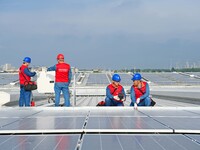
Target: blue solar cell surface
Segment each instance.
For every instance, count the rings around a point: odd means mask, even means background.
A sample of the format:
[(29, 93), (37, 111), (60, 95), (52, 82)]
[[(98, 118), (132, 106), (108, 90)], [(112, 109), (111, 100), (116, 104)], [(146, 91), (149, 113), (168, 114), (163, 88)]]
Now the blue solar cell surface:
[[(145, 150), (152, 149), (163, 149), (167, 150), (176, 149), (187, 149), (185, 150), (193, 149), (195, 150), (200, 148), (199, 139), (200, 141), (200, 111), (198, 107), (194, 108), (182, 107), (177, 107), (160, 108), (162, 107), (146, 108), (141, 107), (137, 111), (130, 107), (90, 107), (52, 108), (43, 107), (39, 108), (0, 108), (0, 123), (1, 127), (0, 134), (0, 149), (61, 149), (77, 149), (81, 150), (89, 149), (87, 150), (100, 149), (105, 150), (109, 149), (126, 150), (134, 148)], [(4, 119), (8, 119), (6, 123)]]

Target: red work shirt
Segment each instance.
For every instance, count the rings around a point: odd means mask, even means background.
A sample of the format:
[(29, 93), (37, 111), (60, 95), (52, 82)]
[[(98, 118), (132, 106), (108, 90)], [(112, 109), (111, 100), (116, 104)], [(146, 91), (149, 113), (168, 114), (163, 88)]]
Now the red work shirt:
[(56, 65), (56, 73), (55, 78), (56, 82), (69, 82), (69, 77), (70, 65), (66, 63), (59, 63), (57, 64)]

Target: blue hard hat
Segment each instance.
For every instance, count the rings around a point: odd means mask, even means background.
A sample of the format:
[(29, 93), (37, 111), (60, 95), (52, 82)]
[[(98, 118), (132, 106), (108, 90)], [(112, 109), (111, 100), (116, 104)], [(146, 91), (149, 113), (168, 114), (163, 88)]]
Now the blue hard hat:
[(113, 81), (120, 82), (121, 80), (120, 76), (118, 74), (114, 74), (112, 78)]
[(135, 81), (136, 80), (141, 80), (142, 78), (141, 74), (139, 73), (135, 73), (132, 78), (131, 80)]
[(29, 57), (25, 57), (23, 60), (24, 62), (31, 63), (31, 58)]

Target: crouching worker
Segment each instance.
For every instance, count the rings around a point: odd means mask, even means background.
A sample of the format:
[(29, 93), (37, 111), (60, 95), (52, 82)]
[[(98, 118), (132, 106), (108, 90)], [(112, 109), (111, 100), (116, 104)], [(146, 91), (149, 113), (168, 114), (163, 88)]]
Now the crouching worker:
[(114, 74), (112, 78), (112, 82), (111, 84), (107, 86), (106, 90), (106, 94), (105, 105), (108, 106), (124, 106), (123, 102), (126, 100), (126, 97), (124, 89), (120, 83), (121, 79), (119, 75), (118, 74)]
[(141, 81), (142, 77), (141, 78), (141, 74), (137, 73), (135, 74), (134, 74), (132, 78), (133, 82), (133, 84), (130, 90), (131, 102), (130, 106), (134, 106), (135, 109), (137, 109), (137, 106), (150, 106), (151, 104), (151, 100), (149, 96), (149, 86), (147, 82)]

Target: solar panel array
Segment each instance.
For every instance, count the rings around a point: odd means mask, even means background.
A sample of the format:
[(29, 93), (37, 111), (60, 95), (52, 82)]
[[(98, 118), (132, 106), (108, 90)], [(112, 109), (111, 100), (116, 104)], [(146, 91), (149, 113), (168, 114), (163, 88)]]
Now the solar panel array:
[[(200, 85), (200, 78), (198, 78), (199, 75), (200, 77), (200, 73), (185, 73), (189, 75), (186, 75), (185, 75), (178, 73), (167, 73), (162, 72), (160, 73), (141, 73), (144, 78), (150, 81), (154, 84), (157, 85)], [(82, 86), (104, 86), (110, 83), (111, 78), (109, 74), (107, 73), (86, 73), (84, 77), (83, 76), (83, 81), (79, 84), (77, 84), (75, 85)], [(18, 80), (18, 74), (11, 74), (1, 73), (0, 76), (1, 80), (0, 85), (4, 85)], [(121, 77), (121, 84), (124, 86), (131, 86), (132, 84), (131, 77), (133, 77), (129, 74), (125, 73), (119, 73), (119, 74)], [(80, 73), (76, 73), (76, 83), (78, 82), (81, 77), (81, 75)], [(196, 77), (191, 77), (190, 75), (193, 75), (198, 76)]]
[(131, 81), (132, 76), (130, 74), (120, 73), (119, 74), (121, 78), (121, 84), (124, 86), (131, 86), (132, 84), (132, 79)]
[(142, 76), (146, 79), (156, 84), (163, 85), (175, 85), (175, 81), (168, 80), (170, 79), (168, 78), (165, 76), (164, 77), (165, 73), (142, 73)]
[(166, 108), (139, 108), (138, 110), (128, 107), (98, 107), (70, 108), (46, 108), (42, 107), (40, 108), (12, 108), (0, 109), (0, 149), (63, 149), (86, 150), (94, 150), (98, 149), (105, 150), (109, 149), (126, 150), (132, 149), (134, 148), (143, 150), (156, 149), (163, 149), (168, 150), (175, 149), (196, 150), (200, 149), (200, 112), (199, 108), (188, 108), (184, 107), (174, 108), (170, 107)]
[(177, 73), (142, 73), (142, 76), (146, 79), (147, 79), (152, 82), (158, 85), (200, 85), (200, 79), (192, 78), (189, 76), (184, 75)]
[(88, 78), (87, 81), (86, 86), (91, 86), (102, 85), (106, 85), (110, 83), (108, 78), (106, 74), (100, 74), (90, 73)]
[(196, 78), (200, 78), (200, 72), (187, 72), (187, 74), (192, 75), (194, 75)]
[[(188, 75), (185, 75), (177, 73), (141, 73), (143, 77), (152, 83), (152, 85), (187, 85), (200, 85), (200, 79), (196, 78), (193, 78)], [(85, 80), (85, 85), (88, 86), (105, 86), (109, 84), (110, 83), (110, 79), (109, 74), (103, 73), (89, 73), (88, 75), (87, 73), (87, 78), (83, 80)], [(130, 74), (124, 73), (119, 73), (119, 74), (121, 78), (121, 84), (124, 86), (130, 86), (132, 85), (132, 81), (131, 80), (132, 76)]]
[(18, 74), (14, 74), (0, 73), (0, 85), (5, 85), (18, 80), (19, 78)]
[(188, 76), (179, 74), (180, 73), (166, 73), (166, 76), (169, 76), (169, 79), (176, 81), (177, 84), (192, 85), (200, 85), (200, 80), (195, 78), (192, 78)]

